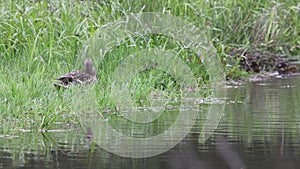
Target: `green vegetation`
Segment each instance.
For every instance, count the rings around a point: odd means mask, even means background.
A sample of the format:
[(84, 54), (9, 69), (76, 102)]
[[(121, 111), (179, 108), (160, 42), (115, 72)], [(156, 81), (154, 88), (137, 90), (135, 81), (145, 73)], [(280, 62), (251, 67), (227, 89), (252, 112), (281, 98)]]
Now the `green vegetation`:
[[(290, 55), (299, 55), (300, 35), (300, 5), (296, 0), (287, 2), (262, 0), (256, 1), (247, 0), (221, 1), (210, 1), (174, 0), (154, 2), (142, 0), (138, 1), (81, 1), (77, 0), (55, 1), (27, 1), (5, 0), (0, 2), (0, 80), (0, 134), (15, 131), (21, 128), (32, 129), (48, 129), (52, 127), (54, 122), (60, 122), (64, 124), (77, 122), (76, 117), (72, 111), (72, 90), (56, 91), (52, 84), (54, 78), (75, 68), (76, 62), (81, 50), (87, 41), (91, 37), (105, 25), (131, 13), (146, 12), (157, 12), (169, 14), (185, 18), (200, 28), (206, 31), (219, 56), (223, 63), (231, 64), (236, 68), (236, 63), (230, 63), (231, 57), (228, 52), (236, 50), (259, 50), (268, 51)], [(121, 59), (132, 51), (139, 50), (137, 46), (127, 49), (132, 44), (132, 40), (121, 45), (108, 55), (107, 60), (97, 67), (100, 81), (97, 88), (98, 100), (100, 109), (114, 106), (108, 96), (112, 72)], [(179, 42), (172, 42), (171, 38), (158, 35), (153, 35), (142, 39), (144, 43), (137, 37), (133, 39), (135, 45), (140, 43), (144, 49), (149, 42), (152, 46), (162, 46), (163, 49), (173, 47), (174, 49), (192, 70), (196, 77), (207, 80), (207, 75), (203, 73), (204, 67), (196, 55), (187, 50), (183, 50), (183, 45)], [(178, 87), (172, 78), (162, 72), (151, 71), (141, 75), (141, 82), (134, 81), (133, 90), (137, 91), (134, 96), (139, 103), (144, 105), (143, 98), (155, 88), (168, 88), (171, 96), (175, 95)], [(144, 82), (147, 78), (152, 78), (150, 85)], [(231, 67), (226, 67), (230, 73)]]

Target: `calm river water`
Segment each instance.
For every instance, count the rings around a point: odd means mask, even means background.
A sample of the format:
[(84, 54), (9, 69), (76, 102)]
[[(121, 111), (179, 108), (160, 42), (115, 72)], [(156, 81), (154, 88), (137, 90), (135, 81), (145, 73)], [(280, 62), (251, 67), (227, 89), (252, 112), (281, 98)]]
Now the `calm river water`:
[[(0, 139), (0, 168), (58, 168), (62, 169), (77, 168), (94, 168), (121, 169), (119, 168), (138, 169), (146, 168), (153, 169), (180, 169), (184, 168), (189, 169), (218, 169), (236, 169), (240, 168), (257, 169), (264, 169), (268, 168), (277, 169), (285, 169), (300, 168), (300, 76), (291, 76), (284, 78), (278, 78), (272, 77), (265, 81), (251, 82), (241, 85), (230, 85), (225, 88), (226, 92), (226, 103), (225, 110), (218, 127), (210, 138), (203, 143), (199, 139), (201, 128), (201, 115), (191, 131), (183, 140), (170, 150), (159, 155), (147, 158), (126, 158), (115, 155), (103, 149), (99, 146), (87, 139), (85, 134), (79, 129), (70, 126), (70, 131), (63, 131), (42, 133), (22, 132), (16, 136), (3, 136)], [(154, 149), (160, 149), (160, 147), (151, 147)]]

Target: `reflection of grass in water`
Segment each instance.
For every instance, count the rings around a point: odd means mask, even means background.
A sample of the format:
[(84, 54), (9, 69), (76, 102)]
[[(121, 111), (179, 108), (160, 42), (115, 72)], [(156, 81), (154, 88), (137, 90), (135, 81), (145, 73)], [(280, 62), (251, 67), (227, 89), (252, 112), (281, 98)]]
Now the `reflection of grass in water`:
[[(11, 166), (15, 168), (22, 167), (29, 165), (30, 166), (32, 164), (28, 164), (28, 159), (33, 160), (42, 160), (47, 163), (48, 162), (53, 162), (53, 159), (62, 158), (60, 157), (77, 158), (83, 157), (85, 158), (91, 156), (93, 153), (93, 149), (95, 145), (92, 144), (91, 146), (87, 145), (86, 140), (82, 139), (85, 137), (79, 131), (72, 128), (72, 131), (60, 131), (46, 132), (44, 133), (31, 131), (29, 132), (20, 132), (17, 136), (13, 136), (2, 138), (0, 143), (1, 151), (1, 158), (6, 158), (10, 160), (5, 161), (1, 161), (3, 165), (7, 167)], [(58, 125), (56, 126), (61, 128), (63, 127)]]
[[(183, 0), (172, 0), (155, 3), (149, 1), (123, 2), (112, 1), (99, 3), (92, 1), (49, 2), (43, 1), (4, 1), (0, 4), (4, 7), (1, 11), (0, 32), (2, 32), (0, 40), (0, 80), (0, 122), (1, 126), (0, 133), (8, 133), (20, 128), (36, 129), (41, 128), (49, 128), (54, 121), (61, 121), (66, 124), (75, 122), (76, 117), (72, 111), (72, 91), (54, 91), (52, 84), (52, 79), (73, 69), (79, 52), (88, 38), (92, 36), (102, 25), (115, 20), (130, 13), (136, 13), (142, 11), (164, 12), (181, 17), (185, 17), (203, 30), (218, 50), (218, 56), (225, 60), (228, 56), (226, 51), (232, 47), (242, 48), (253, 45), (264, 46), (269, 49), (280, 52), (287, 51), (293, 54), (298, 54), (299, 31), (297, 2), (287, 2), (282, 4), (268, 1), (230, 1), (210, 2), (204, 1), (190, 2)], [(114, 69), (120, 58), (135, 50), (140, 50), (138, 42), (147, 42), (152, 41), (150, 46), (160, 47), (164, 49), (174, 49), (191, 68), (196, 77), (205, 77), (205, 74), (198, 74), (204, 68), (199, 65), (198, 58), (186, 50), (182, 50), (182, 43), (160, 36), (146, 37), (147, 41), (140, 41), (137, 36), (136, 45), (128, 50), (122, 45), (106, 58), (110, 61), (103, 62), (103, 69), (97, 64), (100, 81), (96, 90), (100, 109), (114, 105), (108, 96), (111, 77), (109, 71)], [(139, 96), (137, 91), (136, 99), (141, 100), (143, 95)], [(283, 43), (285, 47), (277, 46)], [(140, 46), (146, 47), (146, 43)], [(163, 47), (166, 43), (167, 48)]]
[(140, 123), (136, 123), (124, 118), (124, 117), (117, 115), (110, 115), (111, 118), (109, 118), (110, 120), (108, 121), (111, 126), (118, 131), (125, 135), (130, 136), (137, 138), (146, 138), (157, 135), (166, 130), (173, 124), (176, 119), (178, 115), (179, 111), (177, 110), (169, 111), (171, 110), (164, 110), (166, 111), (162, 111), (162, 113), (159, 118), (158, 118), (150, 123), (144, 123), (146, 124)]

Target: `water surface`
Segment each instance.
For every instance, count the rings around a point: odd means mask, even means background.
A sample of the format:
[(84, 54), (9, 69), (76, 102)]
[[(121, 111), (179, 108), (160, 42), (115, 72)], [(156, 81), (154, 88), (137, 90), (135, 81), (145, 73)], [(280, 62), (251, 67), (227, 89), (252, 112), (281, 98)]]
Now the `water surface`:
[[(210, 138), (203, 143), (199, 139), (202, 126), (205, 115), (199, 111), (199, 118), (190, 133), (178, 144), (170, 150), (164, 153), (153, 157), (136, 159), (120, 157), (104, 150), (93, 142), (87, 136), (80, 128), (71, 126), (66, 130), (43, 133), (39, 132), (21, 132), (17, 135), (0, 137), (0, 168), (105, 168), (134, 168), (138, 169), (143, 168), (150, 168), (175, 169), (186, 168), (190, 169), (197, 168), (215, 169), (220, 168), (246, 168), (255, 169), (276, 168), (281, 169), (300, 168), (300, 136), (300, 76), (291, 76), (282, 78), (272, 77), (264, 81), (251, 82), (240, 85), (226, 87), (226, 101), (225, 112), (218, 127)], [(200, 110), (208, 106), (204, 104), (200, 104)], [(150, 147), (153, 149), (160, 149), (160, 147)]]

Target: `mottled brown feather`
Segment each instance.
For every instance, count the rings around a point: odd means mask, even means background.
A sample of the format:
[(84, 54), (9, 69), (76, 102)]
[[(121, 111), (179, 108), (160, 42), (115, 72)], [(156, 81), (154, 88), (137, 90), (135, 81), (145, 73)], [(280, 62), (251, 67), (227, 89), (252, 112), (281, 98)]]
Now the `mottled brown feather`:
[(89, 58), (85, 60), (84, 66), (85, 64), (85, 72), (82, 72), (78, 70), (75, 70), (60, 77), (55, 80), (59, 80), (59, 82), (54, 83), (54, 86), (58, 88), (64, 87), (62, 88), (67, 88), (72, 84), (76, 84), (74, 85), (81, 84), (89, 84), (94, 83), (97, 79), (96, 72), (94, 68), (93, 67), (93, 63), (91, 59)]

